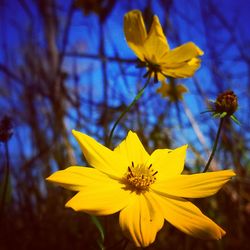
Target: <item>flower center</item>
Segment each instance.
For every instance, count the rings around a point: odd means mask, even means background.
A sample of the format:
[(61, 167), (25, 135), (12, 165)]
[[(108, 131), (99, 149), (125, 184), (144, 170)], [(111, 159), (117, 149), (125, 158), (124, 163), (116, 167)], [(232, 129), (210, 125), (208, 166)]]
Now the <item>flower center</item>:
[(158, 73), (161, 73), (161, 69), (160, 65), (155, 63), (151, 62), (145, 58), (145, 61), (140, 61), (137, 63), (137, 67), (139, 68), (143, 68), (144, 67), (148, 68), (147, 72), (142, 76), (145, 78), (150, 77), (154, 77), (154, 83), (157, 83), (158, 81)]
[(125, 175), (125, 181), (128, 186), (128, 188), (136, 191), (139, 192), (143, 191), (148, 189), (150, 185), (154, 183), (156, 179), (155, 175), (159, 172), (152, 169), (152, 164), (151, 164), (148, 166), (147, 166), (143, 164), (138, 164), (136, 167), (132, 161), (132, 165), (128, 167), (128, 170), (126, 174)]

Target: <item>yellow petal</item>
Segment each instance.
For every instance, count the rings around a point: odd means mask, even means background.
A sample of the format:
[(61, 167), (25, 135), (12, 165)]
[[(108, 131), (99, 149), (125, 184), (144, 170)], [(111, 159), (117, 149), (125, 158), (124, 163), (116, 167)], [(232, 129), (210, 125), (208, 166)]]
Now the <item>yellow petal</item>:
[(197, 46), (192, 42), (188, 42), (180, 46), (175, 48), (176, 49), (171, 50), (165, 55), (164, 60), (166, 66), (170, 67), (174, 67), (176, 64), (190, 61), (193, 58), (195, 58), (203, 55), (203, 51)]
[(194, 58), (190, 60), (190, 61), (177, 64), (169, 65), (169, 66), (165, 64), (162, 66), (161, 67), (162, 73), (168, 76), (170, 76), (176, 78), (185, 78), (193, 76), (195, 72), (199, 69), (201, 61), (201, 60), (197, 58)]
[(161, 69), (163, 73), (169, 76), (175, 77), (179, 77), (183, 78), (192, 76), (196, 70), (200, 67), (200, 59), (196, 57), (203, 55), (203, 51), (193, 43), (192, 42), (188, 42), (188, 43), (182, 45), (170, 51), (165, 55), (164, 54), (163, 62), (161, 65)]
[(116, 147), (114, 151), (120, 154), (125, 156), (129, 163), (130, 166), (131, 164), (132, 160), (133, 161), (135, 165), (144, 163), (148, 160), (149, 156), (149, 155), (144, 148), (144, 147), (141, 142), (136, 133), (129, 131), (127, 136), (125, 140), (124, 140)]
[(93, 167), (104, 173), (108, 174), (108, 175), (118, 179), (122, 177), (126, 171), (129, 163), (127, 161), (122, 155), (120, 155), (113, 151), (102, 145), (92, 138), (80, 132), (73, 130), (72, 132), (75, 137), (80, 145), (84, 155), (88, 163)]
[(165, 97), (168, 96), (169, 90), (169, 83), (168, 85), (165, 81), (161, 81), (161, 86), (157, 89), (157, 93), (161, 94), (163, 96), (161, 97)]
[(124, 31), (127, 42), (129, 46), (134, 52), (141, 61), (144, 61), (143, 45), (146, 38), (147, 34), (142, 15), (140, 11), (138, 10), (133, 10), (124, 15)]
[(185, 86), (181, 84), (177, 86), (177, 92), (181, 94), (186, 93), (188, 92), (188, 88)]
[(169, 51), (169, 46), (166, 38), (163, 32), (161, 25), (157, 16), (154, 16), (153, 22), (151, 26), (150, 31), (146, 40), (145, 43), (144, 47), (146, 51), (146, 59), (153, 63), (161, 63), (162, 59), (162, 57), (168, 53)]
[(67, 169), (58, 171), (54, 173), (45, 180), (47, 180), (55, 183), (68, 189), (75, 191), (79, 191), (83, 189), (83, 187), (97, 183), (103, 183), (110, 182), (110, 177), (109, 177), (96, 169), (92, 168), (76, 166), (72, 166), (68, 168)]
[(167, 221), (180, 230), (185, 233), (197, 238), (206, 239), (215, 239), (219, 240), (225, 235), (225, 231), (210, 219), (203, 214), (197, 207), (190, 202), (180, 198), (178, 199), (167, 198), (162, 196), (156, 195), (158, 202), (161, 206), (162, 211), (163, 215)]
[(132, 198), (129, 203), (120, 213), (119, 221), (123, 232), (128, 237), (135, 243), (137, 247), (145, 247), (154, 242), (157, 232), (163, 227), (164, 219), (158, 206), (154, 199), (148, 193), (145, 197), (143, 194), (139, 195), (134, 194), (133, 200)]
[(82, 211), (90, 214), (99, 215), (107, 215), (115, 213), (119, 211), (125, 207), (129, 203), (131, 195), (129, 190), (124, 190), (124, 186), (116, 182), (111, 182), (109, 183), (97, 183), (94, 185), (90, 185), (82, 187), (81, 191), (76, 194), (72, 199), (67, 202), (66, 207), (70, 207), (76, 211)]
[(153, 169), (158, 172), (156, 176), (157, 183), (159, 181), (165, 180), (171, 177), (178, 175), (180, 175), (183, 170), (186, 154), (187, 145), (184, 145), (174, 150), (164, 149), (159, 149), (154, 151), (148, 160), (148, 165), (152, 164), (152, 169)]
[(176, 177), (171, 178), (164, 182), (158, 182), (151, 186), (153, 190), (163, 195), (170, 196), (168, 195), (189, 198), (199, 198), (213, 195), (228, 181), (230, 180), (232, 176), (235, 176), (235, 173), (231, 170), (225, 170), (223, 171), (219, 171), (206, 173), (202, 173), (189, 175), (180, 175)]
[(188, 92), (188, 89), (183, 85), (177, 85), (173, 91), (174, 91), (174, 95), (170, 96), (170, 100), (174, 101), (172, 102), (183, 100), (183, 94)]

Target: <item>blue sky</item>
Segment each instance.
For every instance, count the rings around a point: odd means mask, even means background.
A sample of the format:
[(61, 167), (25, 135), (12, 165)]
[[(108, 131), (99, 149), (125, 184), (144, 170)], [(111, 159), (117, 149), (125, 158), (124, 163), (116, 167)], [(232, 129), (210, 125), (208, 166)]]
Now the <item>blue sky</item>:
[[(171, 6), (169, 18), (165, 14), (165, 8), (156, 1), (152, 1), (153, 13), (158, 15), (163, 25), (168, 18), (168, 26), (165, 32), (172, 48), (180, 45), (188, 41), (193, 41), (205, 51), (201, 68), (195, 76), (199, 81), (208, 98), (215, 99), (218, 89), (214, 84), (215, 80), (211, 74), (211, 68), (218, 71), (217, 80), (222, 82), (223, 89), (230, 88), (244, 97), (240, 101), (240, 112), (248, 112), (249, 88), (246, 63), (234, 59), (240, 55), (238, 45), (244, 48), (245, 55), (249, 57), (250, 34), (249, 29), (249, 1), (234, 1), (230, 0), (210, 1), (193, 0), (188, 2), (184, 0), (178, 0)], [(8, 50), (8, 59), (4, 50), (0, 54), (0, 63), (14, 69), (22, 65), (22, 54), (25, 49), (29, 49), (29, 39), (33, 39), (42, 48), (46, 47), (40, 18), (33, 4), (27, 5), (33, 16), (31, 23), (27, 14), (17, 1), (6, 1), (2, 9), (2, 21), (0, 25), (1, 47)], [(124, 38), (123, 29), (123, 15), (131, 9), (136, 8), (144, 11), (145, 0), (130, 2), (118, 1), (108, 20), (104, 25), (105, 51), (107, 56), (113, 56), (117, 53), (122, 58), (135, 59), (135, 55), (128, 47)], [(67, 47), (68, 52), (76, 51), (82, 53), (97, 55), (99, 47), (99, 23), (96, 15), (83, 16), (79, 9), (75, 12), (69, 35), (69, 43)], [(108, 62), (109, 75), (109, 96), (113, 96), (108, 102), (114, 106), (120, 105), (120, 101), (126, 104), (130, 103), (135, 95), (140, 84), (140, 77), (143, 73), (132, 64), (121, 65), (127, 77), (124, 78), (117, 64)], [(82, 93), (91, 92), (97, 102), (103, 98), (103, 78), (101, 72), (101, 64), (99, 60), (65, 57), (63, 68), (71, 75), (76, 64), (81, 84), (80, 89)], [(185, 97), (185, 102), (194, 113), (202, 122), (205, 118), (198, 115), (207, 108), (198, 95), (196, 87), (192, 79), (178, 81), (187, 85), (190, 91)], [(65, 1), (60, 14), (59, 22), (65, 22), (65, 14), (69, 1)], [(238, 44), (234, 44), (226, 49), (224, 47), (232, 33)], [(214, 3), (219, 12), (220, 18), (216, 18), (215, 13), (211, 12), (211, 3)], [(218, 54), (223, 51), (217, 63), (213, 61), (212, 49)], [(187, 140), (194, 140), (190, 128), (185, 133)], [(30, 38), (27, 32), (32, 25), (36, 26)], [(2, 100), (2, 107), (8, 107), (8, 97)], [(201, 127), (205, 133), (209, 129), (205, 122)], [(220, 24), (225, 21), (229, 29), (222, 29)], [(183, 137), (176, 135), (179, 140), (176, 144), (184, 143)], [(67, 84), (70, 87), (74, 81), (69, 77)], [(18, 93), (11, 93), (11, 98), (16, 97), (18, 102)], [(69, 130), (74, 126), (73, 122), (68, 122)], [(210, 125), (216, 128), (216, 122), (212, 121)], [(149, 118), (153, 123), (157, 122), (153, 117)], [(153, 115), (154, 111), (149, 108), (148, 112)], [(4, 75), (0, 73), (0, 79), (4, 80)], [(181, 129), (176, 127), (177, 134)], [(159, 101), (162, 106), (165, 101)], [(147, 93), (144, 99), (149, 98)], [(151, 88), (156, 89), (157, 84)], [(25, 3), (33, 2), (28, 0)], [(229, 72), (233, 76), (228, 76)]]

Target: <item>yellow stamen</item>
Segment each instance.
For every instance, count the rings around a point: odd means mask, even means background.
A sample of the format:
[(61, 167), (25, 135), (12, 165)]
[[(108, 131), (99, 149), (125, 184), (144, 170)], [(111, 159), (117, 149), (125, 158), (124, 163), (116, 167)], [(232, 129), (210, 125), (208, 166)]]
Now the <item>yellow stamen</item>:
[(127, 184), (127, 187), (132, 190), (135, 191), (140, 192), (148, 189), (150, 185), (154, 183), (156, 179), (155, 175), (159, 172), (158, 171), (154, 171), (151, 167), (152, 167), (152, 163), (148, 166), (147, 166), (143, 164), (139, 164), (136, 166), (135, 167), (134, 162), (132, 162), (132, 165), (128, 167), (128, 170), (126, 174), (125, 175), (125, 184)]

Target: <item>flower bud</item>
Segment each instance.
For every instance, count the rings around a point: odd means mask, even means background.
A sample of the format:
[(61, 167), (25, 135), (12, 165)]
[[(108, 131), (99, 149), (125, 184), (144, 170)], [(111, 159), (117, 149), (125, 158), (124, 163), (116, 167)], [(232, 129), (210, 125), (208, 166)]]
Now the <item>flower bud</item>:
[(238, 106), (237, 96), (235, 95), (233, 91), (229, 90), (224, 92), (220, 94), (219, 94), (215, 102), (215, 113), (218, 113), (223, 114), (221, 113), (226, 113), (227, 116), (230, 116), (237, 110)]

